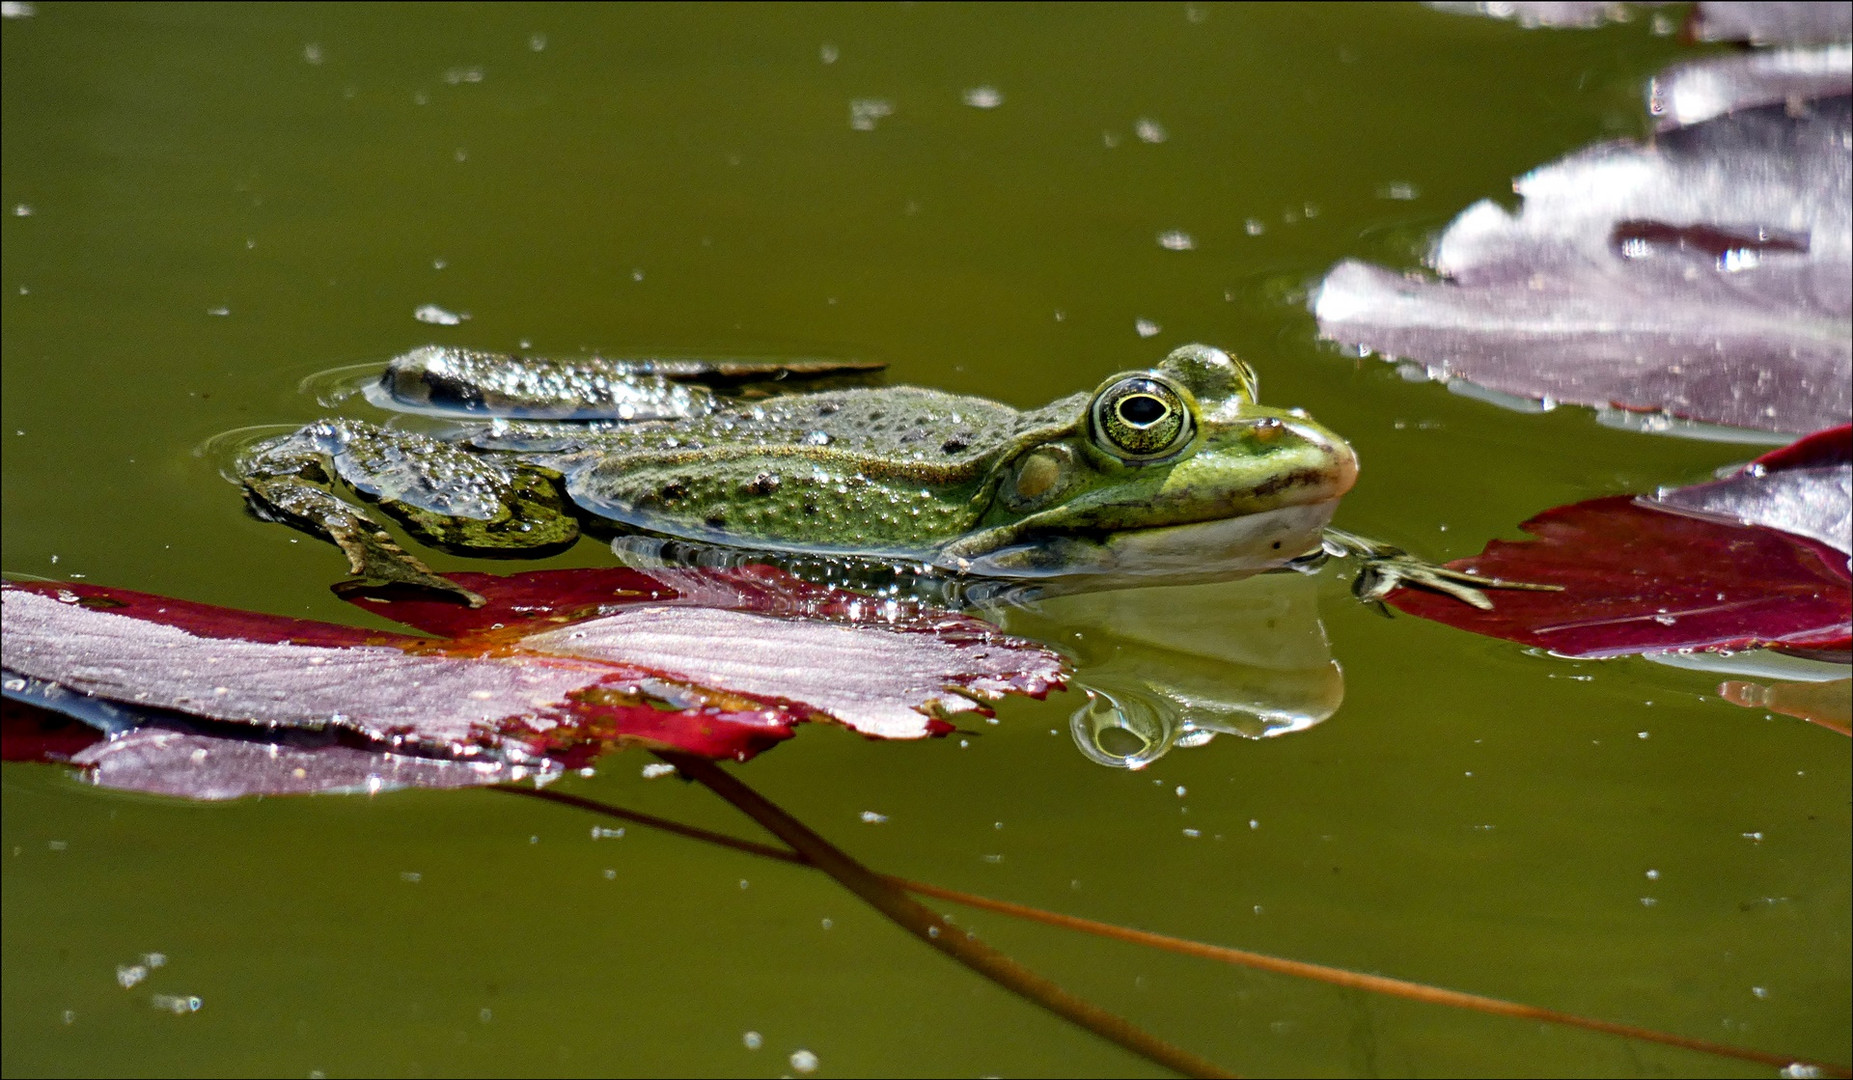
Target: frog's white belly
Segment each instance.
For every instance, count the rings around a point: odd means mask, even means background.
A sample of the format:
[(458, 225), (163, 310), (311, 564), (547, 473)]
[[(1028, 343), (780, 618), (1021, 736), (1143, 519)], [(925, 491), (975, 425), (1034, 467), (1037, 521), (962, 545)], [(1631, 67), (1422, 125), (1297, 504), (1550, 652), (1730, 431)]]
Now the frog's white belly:
[[(1247, 515), (1199, 523), (1125, 531), (1097, 541), (1062, 544), (1060, 570), (1043, 569), (1036, 574), (1082, 574), (1134, 579), (1236, 578), (1273, 569), (1315, 549), (1340, 500), (1336, 498)], [(1024, 576), (1018, 548), (1006, 548), (962, 562), (957, 568), (973, 574), (1007, 577)]]

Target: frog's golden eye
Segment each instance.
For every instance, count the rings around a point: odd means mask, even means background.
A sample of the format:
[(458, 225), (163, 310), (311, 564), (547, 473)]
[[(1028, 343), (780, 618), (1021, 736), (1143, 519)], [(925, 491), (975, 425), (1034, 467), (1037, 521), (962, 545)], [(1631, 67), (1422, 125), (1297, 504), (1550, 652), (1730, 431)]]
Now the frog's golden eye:
[(1173, 454), (1188, 444), (1193, 434), (1191, 407), (1182, 391), (1166, 380), (1148, 375), (1132, 375), (1115, 380), (1097, 393), (1090, 411), (1095, 441), (1103, 449), (1128, 461), (1147, 461)]

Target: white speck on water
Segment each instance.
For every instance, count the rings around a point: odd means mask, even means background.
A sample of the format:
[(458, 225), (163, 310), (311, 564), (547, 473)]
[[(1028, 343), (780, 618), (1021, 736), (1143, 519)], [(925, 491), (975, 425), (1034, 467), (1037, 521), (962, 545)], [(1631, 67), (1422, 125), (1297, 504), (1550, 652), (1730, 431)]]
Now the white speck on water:
[(120, 986), (126, 989), (132, 988), (144, 980), (148, 974), (148, 970), (144, 965), (135, 964), (133, 965), (117, 965), (116, 970), (116, 979)]
[(62, 1022), (67, 1025), (73, 1024), (76, 1018), (76, 1014), (74, 1010), (66, 1009), (61, 1015)]
[(442, 77), (444, 82), (453, 86), (468, 83), (481, 83), (484, 79), (484, 70), (479, 67), (454, 67), (447, 70)]
[(1751, 989), (1752, 995), (1759, 999), (1767, 999), (1769, 995), (1769, 991), (1766, 987), (1754, 986)]
[(1265, 233), (1266, 229), (1265, 223), (1255, 218), (1249, 218), (1245, 220), (1244, 227), (1245, 233), (1250, 236), (1259, 236)]
[(1167, 131), (1155, 120), (1145, 117), (1141, 117), (1135, 123), (1135, 133), (1141, 141), (1150, 144), (1158, 144), (1166, 141), (1168, 137)]
[(807, 1049), (800, 1049), (793, 1052), (789, 1057), (789, 1062), (793, 1070), (801, 1074), (809, 1074), (817, 1069), (819, 1062), (817, 1055)]
[(68, 850), (68, 842), (61, 840), (50, 840), (47, 845), (49, 850), (56, 852), (62, 852)]
[(401, 880), (410, 883), (417, 883), (421, 881), (422, 877), (421, 873), (412, 871), (402, 871), (399, 876)]
[(467, 149), (459, 147), (453, 153), (453, 159), (458, 163), (465, 163), (468, 159), (468, 153)]
[(1147, 338), (1154, 336), (1163, 329), (1160, 325), (1146, 318), (1138, 318), (1135, 323), (1135, 328), (1140, 337)]
[(971, 107), (981, 109), (990, 109), (998, 107), (1003, 101), (1003, 94), (993, 86), (984, 85), (964, 90), (962, 97), (964, 104)]
[(1185, 17), (1190, 24), (1201, 24), (1207, 19), (1207, 10), (1195, 4), (1186, 4), (1185, 9)]
[(155, 994), (150, 998), (152, 1007), (180, 1015), (199, 1011), (203, 1003), (199, 997), (162, 994)]
[(878, 121), (893, 114), (894, 110), (892, 102), (884, 99), (855, 99), (850, 102), (850, 125), (853, 130), (864, 131), (875, 131)]
[(434, 270), (442, 270), (447, 268), (448, 264), (447, 260), (441, 257), (432, 259), (432, 266)]
[(613, 868), (606, 868), (602, 871), (603, 877), (607, 880), (615, 880), (617, 876), (617, 871)]
[(889, 819), (888, 815), (869, 810), (865, 810), (859, 814), (861, 822), (869, 824), (879, 824), (887, 822)]
[(455, 326), (471, 317), (466, 313), (452, 312), (438, 305), (427, 303), (415, 309), (413, 316), (417, 321), (434, 325)]
[(1640, 897), (1640, 904), (1645, 907), (1657, 906), (1658, 902), (1657, 898), (1651, 897)]
[(302, 56), (305, 62), (311, 65), (320, 65), (324, 60), (324, 55), (321, 45), (311, 42), (304, 45), (302, 51)]
[(1646, 731), (1639, 731), (1637, 734), (1637, 738), (1644, 740), (1650, 738), (1650, 732)]
[(1660, 876), (1658, 869), (1648, 869), (1644, 876), (1649, 880), (1658, 880)]
[(423, 106), (429, 103), (429, 95), (423, 90), (414, 91), (413, 100), (415, 105)]
[(750, 1030), (743, 1034), (742, 1041), (745, 1048), (749, 1050), (759, 1050), (763, 1045), (763, 1039), (759, 1032)]
[(1187, 794), (1187, 788), (1183, 785), (1178, 785), (1174, 792), (1177, 798), (1184, 798)]
[(540, 841), (539, 835), (531, 835), (528, 842), (532, 845), (537, 845)]
[(1195, 246), (1194, 239), (1189, 233), (1182, 230), (1173, 229), (1158, 234), (1157, 241), (1160, 246), (1169, 250), (1178, 251), (1184, 251), (1193, 250)]
[(610, 828), (594, 826), (591, 829), (591, 836), (592, 840), (622, 838), (625, 834), (624, 827)]
[(21, 203), (15, 205), (12, 212), (17, 217), (27, 217), (31, 216), (35, 213), (34, 208), (27, 204)]
[(999, 854), (985, 854), (980, 857), (985, 861), (994, 864), (1003, 862), (1003, 855)]
[(748, 879), (739, 879), (738, 885), (741, 890), (745, 890), (749, 888), (750, 883)]
[(528, 46), (531, 51), (538, 52), (544, 51), (548, 44), (548, 38), (546, 34), (541, 32), (533, 32), (528, 39)]
[(833, 928), (833, 920), (827, 917), (821, 919), (821, 928), (827, 931)]
[(1259, 826), (1259, 823), (1257, 819), (1251, 819), (1248, 823), (1249, 828), (1252, 830), (1258, 830)]
[(631, 277), (634, 282), (640, 282), (644, 280), (644, 271), (640, 268), (634, 268), (631, 273)]
[(490, 1022), (493, 1018), (493, 1014), (491, 1009), (487, 1007), (479, 1008), (479, 1022), (486, 1024)]
[(1185, 828), (1181, 831), (1186, 838), (1197, 838), (1201, 836), (1200, 830), (1193, 828)]
[(667, 763), (651, 763), (643, 766), (640, 773), (644, 779), (655, 779), (675, 774), (676, 770), (675, 766)]
[(819, 50), (819, 56), (822, 63), (827, 65), (835, 63), (840, 55), (839, 49), (833, 42), (823, 42)]
[(228, 306), (222, 305), (208, 308), (206, 313), (210, 316), (221, 317), (229, 316), (230, 310)]
[(1764, 834), (1758, 830), (1753, 832), (1745, 832), (1740, 835), (1744, 838), (1750, 840), (1754, 843), (1760, 843), (1764, 838)]
[(1420, 197), (1420, 190), (1416, 185), (1406, 182), (1398, 181), (1390, 183), (1379, 188), (1376, 193), (1378, 198), (1399, 201), (1409, 201)]
[(1121, 139), (1119, 135), (1111, 131), (1102, 131), (1102, 137), (1103, 145), (1109, 149), (1116, 148), (1120, 143)]
[(1001, 830), (1003, 827), (1003, 822), (999, 821), (995, 821), (993, 825), (994, 830)]

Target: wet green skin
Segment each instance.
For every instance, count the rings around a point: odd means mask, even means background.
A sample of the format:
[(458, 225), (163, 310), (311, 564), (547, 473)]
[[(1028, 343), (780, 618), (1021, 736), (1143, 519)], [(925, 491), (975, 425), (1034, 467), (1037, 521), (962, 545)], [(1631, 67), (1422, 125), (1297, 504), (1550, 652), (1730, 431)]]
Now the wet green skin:
[(377, 580), (413, 580), (426, 572), (363, 513), (328, 494), (336, 476), (374, 502), (424, 542), (479, 555), (542, 552), (572, 543), (580, 526), (657, 534), (745, 548), (906, 557), (956, 571), (1003, 576), (1097, 573), (1134, 575), (1196, 557), (1251, 573), (1314, 550), (1334, 504), (1356, 478), (1356, 460), (1346, 441), (1297, 412), (1257, 405), (1252, 371), (1217, 348), (1193, 345), (1173, 351), (1154, 370), (1116, 375), (1096, 390), (1025, 412), (988, 400), (911, 387), (836, 390), (722, 405), (699, 417), (641, 422), (498, 421), (441, 441), (353, 421), (326, 421), (252, 450), (239, 469), (258, 512), (333, 540), (347, 550), (356, 572)]

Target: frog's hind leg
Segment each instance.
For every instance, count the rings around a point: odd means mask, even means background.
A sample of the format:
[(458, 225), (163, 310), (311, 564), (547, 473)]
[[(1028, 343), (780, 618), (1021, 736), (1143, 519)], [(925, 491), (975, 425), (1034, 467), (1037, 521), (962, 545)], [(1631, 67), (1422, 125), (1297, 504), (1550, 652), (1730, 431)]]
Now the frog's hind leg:
[(400, 584), (459, 596), (477, 607), (483, 598), (439, 576), (397, 545), (377, 520), (331, 493), (337, 479), (373, 502), (424, 543), (475, 555), (541, 554), (564, 549), (578, 538), (578, 526), (553, 475), (518, 464), (504, 465), (430, 437), (382, 428), (360, 420), (323, 420), (288, 436), (258, 445), (240, 459), (237, 467), (251, 506), (260, 517), (281, 522), (336, 543), (348, 556), (353, 573), (368, 583)]

